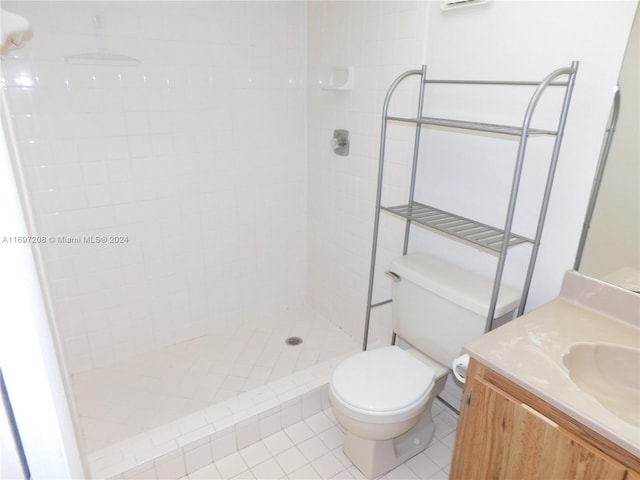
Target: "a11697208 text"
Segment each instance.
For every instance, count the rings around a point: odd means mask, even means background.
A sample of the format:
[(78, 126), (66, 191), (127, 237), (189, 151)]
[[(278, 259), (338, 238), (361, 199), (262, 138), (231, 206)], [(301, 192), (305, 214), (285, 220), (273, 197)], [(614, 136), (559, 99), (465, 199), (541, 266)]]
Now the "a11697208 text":
[(0, 237), (0, 244), (124, 244), (129, 243), (129, 237), (126, 235), (52, 235), (48, 236), (6, 236)]

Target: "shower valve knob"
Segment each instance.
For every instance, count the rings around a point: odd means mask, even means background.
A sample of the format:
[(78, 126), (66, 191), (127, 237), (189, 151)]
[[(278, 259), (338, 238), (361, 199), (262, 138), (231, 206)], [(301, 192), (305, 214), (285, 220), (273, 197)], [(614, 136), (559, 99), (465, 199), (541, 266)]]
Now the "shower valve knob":
[(347, 156), (349, 153), (349, 132), (346, 130), (334, 130), (334, 134), (332, 139), (330, 140), (330, 144), (335, 154), (343, 156)]

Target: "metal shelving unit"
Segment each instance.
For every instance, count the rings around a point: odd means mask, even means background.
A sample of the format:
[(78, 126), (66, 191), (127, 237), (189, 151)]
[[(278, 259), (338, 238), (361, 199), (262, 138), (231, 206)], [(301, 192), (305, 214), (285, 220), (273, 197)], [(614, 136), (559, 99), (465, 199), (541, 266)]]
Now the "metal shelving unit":
[[(508, 249), (521, 244), (532, 244), (530, 259), (523, 286), (522, 295), (517, 314), (521, 315), (524, 311), (538, 252), (565, 125), (578, 65), (576, 60), (570, 66), (555, 70), (540, 81), (447, 80), (428, 79), (426, 64), (419, 70), (410, 70), (397, 77), (387, 91), (383, 106), (376, 204), (363, 349), (367, 348), (370, 317), (372, 309), (390, 302), (391, 300), (372, 303), (380, 214), (385, 212), (405, 219), (403, 255), (407, 254), (411, 226), (416, 224), (436, 232), (457, 239), (498, 256), (491, 299), (485, 327), (485, 331), (491, 330)], [(519, 138), (518, 152), (515, 159), (513, 177), (505, 222), (500, 228), (414, 201), (416, 176), (420, 151), (420, 136), (422, 127), (440, 127), (467, 132), (479, 131)], [(522, 86), (535, 87), (530, 99), (521, 126), (502, 125), (423, 116), (426, 87), (430, 84), (466, 85), (488, 85), (509, 87)], [(515, 210), (528, 139), (537, 136), (554, 136), (555, 140), (552, 152), (535, 234), (532, 239), (512, 232)], [(384, 171), (387, 126), (389, 122), (397, 122), (415, 126), (413, 157), (409, 196), (406, 204), (394, 206), (381, 206)], [(531, 128), (531, 122), (538, 102), (548, 88), (564, 88), (564, 96), (556, 130)], [(416, 117), (389, 116), (388, 111), (390, 102), (398, 86), (406, 79), (415, 76), (420, 77), (417, 111)]]

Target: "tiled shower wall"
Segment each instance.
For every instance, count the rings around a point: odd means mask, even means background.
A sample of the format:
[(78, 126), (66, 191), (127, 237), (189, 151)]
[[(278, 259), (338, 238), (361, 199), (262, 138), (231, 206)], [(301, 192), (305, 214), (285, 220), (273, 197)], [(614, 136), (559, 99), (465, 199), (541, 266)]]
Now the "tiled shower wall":
[[(414, 1), (383, 2), (309, 2), (308, 7), (308, 190), (308, 262), (309, 302), (354, 337), (361, 338), (365, 313), (376, 192), (381, 111), (386, 90), (396, 76), (407, 70), (414, 69), (422, 63), (426, 20), (426, 2)], [(390, 126), (387, 150), (385, 198), (403, 204), (409, 180), (413, 129), (394, 129)], [(390, 228), (386, 221), (396, 219), (382, 218), (375, 297), (374, 301), (386, 300), (391, 295), (383, 274), (391, 259), (402, 253), (402, 228)], [(324, 90), (333, 67), (355, 66), (355, 86), (353, 91)], [(371, 338), (386, 342), (390, 340), (390, 308), (382, 307), (373, 311)], [(328, 145), (335, 129), (350, 130), (351, 147), (349, 156), (336, 156)], [(415, 112), (416, 101), (406, 90), (399, 91), (392, 110)]]
[[(3, 7), (27, 17), (33, 25), (34, 39), (2, 61), (3, 81), (13, 119), (28, 192), (35, 216), (36, 233), (48, 239), (41, 247), (56, 320), (68, 368), (73, 373), (223, 328), (225, 324), (257, 320), (278, 308), (303, 303), (306, 286), (306, 78), (306, 4), (299, 2), (3, 2)], [(104, 17), (111, 51), (141, 59), (139, 66), (69, 65), (64, 56), (95, 50), (93, 23), (96, 14)], [(122, 236), (121, 243), (83, 243), (84, 236)]]

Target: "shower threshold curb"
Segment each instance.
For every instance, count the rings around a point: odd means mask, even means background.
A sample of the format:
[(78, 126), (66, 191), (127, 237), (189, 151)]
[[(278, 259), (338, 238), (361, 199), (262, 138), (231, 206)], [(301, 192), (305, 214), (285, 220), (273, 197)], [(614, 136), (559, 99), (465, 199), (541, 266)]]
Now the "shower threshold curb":
[(149, 478), (178, 479), (279, 432), (293, 424), (310, 417), (329, 407), (328, 386), (331, 374), (338, 363), (355, 352), (350, 352), (328, 360), (207, 408), (89, 454), (87, 457), (92, 480), (124, 480), (132, 478)]

